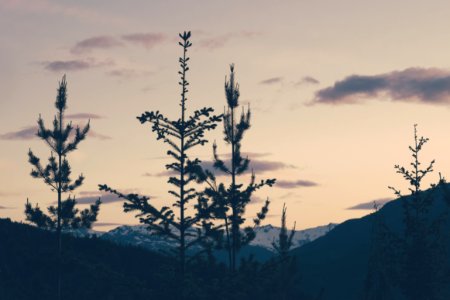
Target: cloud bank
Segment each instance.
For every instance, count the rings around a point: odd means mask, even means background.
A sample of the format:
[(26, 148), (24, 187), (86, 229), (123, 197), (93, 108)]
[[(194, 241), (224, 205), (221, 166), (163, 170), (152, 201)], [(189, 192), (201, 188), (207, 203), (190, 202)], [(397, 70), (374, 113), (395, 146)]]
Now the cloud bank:
[(360, 103), (369, 99), (379, 98), (386, 98), (392, 101), (397, 101), (421, 103), (432, 104), (450, 104), (450, 71), (436, 68), (409, 68), (404, 70), (376, 75), (353, 75), (349, 76), (329, 87), (317, 91), (312, 102), (314, 104), (343, 104)]

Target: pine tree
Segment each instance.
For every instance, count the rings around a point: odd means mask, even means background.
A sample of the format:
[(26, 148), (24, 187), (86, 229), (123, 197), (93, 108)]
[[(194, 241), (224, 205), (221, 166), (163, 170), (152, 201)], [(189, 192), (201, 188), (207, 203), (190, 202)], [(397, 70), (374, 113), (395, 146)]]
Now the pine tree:
[(30, 149), (28, 153), (29, 161), (33, 168), (30, 175), (34, 178), (42, 179), (51, 189), (57, 193), (57, 206), (50, 206), (48, 209), (48, 215), (43, 212), (38, 205), (34, 207), (27, 201), (25, 208), (26, 220), (42, 228), (56, 230), (57, 238), (58, 272), (57, 277), (58, 281), (57, 286), (57, 291), (58, 299), (61, 299), (61, 266), (62, 254), (61, 233), (63, 229), (74, 229), (82, 227), (90, 228), (93, 222), (95, 222), (99, 211), (100, 199), (88, 209), (81, 211), (75, 208), (76, 200), (69, 195), (66, 200), (62, 200), (63, 194), (70, 193), (82, 185), (84, 178), (81, 174), (74, 182), (71, 178), (71, 168), (67, 159), (67, 155), (77, 149), (78, 144), (85, 138), (89, 130), (89, 123), (83, 128), (78, 127), (74, 128), (71, 122), (66, 124), (64, 118), (64, 114), (67, 107), (67, 85), (65, 75), (64, 75), (58, 87), (55, 105), (57, 112), (53, 121), (53, 129), (47, 129), (42, 118), (38, 118), (38, 129), (37, 136), (45, 142), (51, 150), (51, 154), (48, 160), (48, 164), (44, 167), (39, 159)]
[(412, 300), (435, 299), (439, 299), (439, 292), (442, 282), (442, 268), (446, 265), (442, 259), (441, 248), (439, 244), (442, 240), (440, 228), (441, 221), (440, 218), (430, 220), (429, 212), (433, 201), (433, 196), (437, 186), (441, 186), (446, 181), (440, 177), (438, 185), (432, 183), (430, 191), (426, 192), (422, 191), (422, 182), (425, 176), (432, 172), (435, 161), (431, 161), (426, 168), (421, 168), (421, 163), (419, 157), (420, 152), (429, 139), (417, 136), (417, 125), (414, 125), (414, 145), (408, 147), (412, 153), (413, 160), (411, 163), (412, 169), (410, 170), (398, 165), (394, 166), (398, 173), (401, 174), (410, 184), (410, 195), (407, 197), (403, 197), (400, 190), (390, 187), (398, 197), (402, 197), (402, 202), (405, 226), (404, 234), (402, 240), (400, 271), (399, 284), (407, 298)]
[[(187, 51), (193, 45), (190, 41), (191, 33), (185, 32), (179, 35), (181, 39), (179, 43), (183, 50), (183, 56), (179, 58), (181, 70), (178, 72), (181, 78), (179, 83), (181, 87), (181, 117), (175, 121), (167, 118), (158, 111), (146, 112), (137, 118), (143, 124), (149, 122), (152, 126), (152, 131), (156, 133), (158, 139), (168, 144), (170, 149), (166, 153), (175, 161), (166, 165), (167, 171), (177, 174), (169, 177), (168, 183), (176, 188), (168, 192), (176, 199), (171, 206), (165, 206), (161, 208), (156, 207), (149, 202), (149, 197), (132, 194), (125, 195), (105, 185), (99, 185), (100, 190), (110, 192), (126, 200), (124, 204), (124, 212), (137, 211), (140, 222), (148, 225), (149, 229), (176, 242), (178, 246), (177, 251), (180, 267), (180, 274), (183, 280), (185, 272), (187, 251), (196, 245), (200, 244), (205, 238), (205, 233), (211, 225), (207, 220), (207, 206), (206, 199), (200, 196), (192, 185), (196, 180), (196, 176), (192, 173), (194, 169), (198, 168), (201, 161), (197, 158), (189, 158), (188, 152), (197, 146), (201, 146), (208, 142), (204, 136), (206, 132), (212, 130), (217, 127), (217, 123), (221, 120), (221, 116), (213, 115), (213, 109), (209, 107), (194, 111), (192, 115), (186, 117), (186, 107), (188, 88), (189, 83), (186, 78), (186, 74), (189, 69)], [(187, 211), (188, 206), (194, 199), (198, 200), (195, 206), (196, 212), (189, 215)]]
[(295, 286), (298, 289), (299, 282), (298, 281), (297, 270), (298, 272), (296, 257), (289, 255), (289, 252), (293, 245), (293, 239), (295, 235), (295, 222), (290, 234), (288, 231), (286, 224), (286, 215), (287, 209), (284, 203), (281, 216), (281, 225), (278, 240), (272, 242), (272, 246), (278, 255), (271, 261), (268, 263), (273, 265), (271, 273), (272, 273), (272, 278), (270, 284), (271, 285), (269, 293), (273, 293), (272, 299), (290, 299), (294, 297), (293, 292)]
[[(214, 168), (217, 170), (226, 174), (230, 179), (231, 183), (227, 188), (225, 183), (218, 183), (213, 171), (209, 170), (197, 169), (197, 175), (200, 182), (205, 181), (208, 185), (203, 194), (208, 198), (212, 199), (213, 204), (211, 205), (209, 210), (213, 218), (217, 220), (222, 220), (224, 224), (220, 224), (214, 229), (224, 228), (225, 234), (225, 246), (228, 251), (230, 270), (234, 272), (236, 268), (237, 255), (241, 247), (246, 245), (254, 239), (255, 235), (255, 227), (259, 225), (268, 212), (269, 200), (266, 200), (260, 211), (253, 220), (253, 226), (246, 226), (242, 234), (241, 227), (246, 219), (244, 216), (246, 207), (251, 201), (252, 194), (257, 190), (265, 186), (271, 186), (275, 183), (275, 179), (269, 179), (256, 182), (256, 178), (254, 172), (252, 172), (250, 183), (246, 186), (237, 182), (238, 177), (248, 171), (250, 161), (249, 157), (243, 158), (241, 154), (241, 146), (244, 134), (250, 127), (250, 109), (243, 110), (238, 121), (236, 119), (236, 110), (239, 106), (239, 97), (240, 95), (239, 86), (235, 81), (234, 65), (230, 65), (230, 75), (229, 80), (225, 79), (225, 92), (228, 108), (224, 115), (223, 121), (224, 127), (224, 140), (231, 148), (230, 161), (230, 166), (227, 166), (225, 162), (219, 158), (217, 143), (213, 144)], [(224, 243), (220, 239), (219, 244)]]
[(276, 241), (272, 242), (272, 245), (280, 257), (281, 259), (285, 259), (288, 255), (288, 253), (290, 250), (292, 246), (292, 241), (295, 234), (295, 228), (296, 224), (294, 221), (294, 225), (290, 233), (288, 235), (288, 232), (286, 224), (286, 213), (287, 209), (284, 203), (283, 206), (281, 218), (281, 226), (278, 241)]

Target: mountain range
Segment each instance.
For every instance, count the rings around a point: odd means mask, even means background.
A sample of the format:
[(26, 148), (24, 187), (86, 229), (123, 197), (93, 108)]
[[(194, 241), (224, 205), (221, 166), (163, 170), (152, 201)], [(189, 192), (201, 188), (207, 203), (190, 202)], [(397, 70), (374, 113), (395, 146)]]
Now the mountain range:
[[(78, 231), (73, 234), (80, 236), (91, 236), (94, 234), (101, 239), (108, 240), (118, 244), (137, 246), (154, 251), (161, 252), (167, 252), (167, 249), (174, 248), (175, 246), (173, 241), (161, 236), (156, 235), (147, 229), (147, 225), (123, 225), (106, 232), (94, 231)], [(272, 242), (278, 239), (281, 228), (268, 225), (255, 228), (256, 238), (249, 244), (253, 248), (263, 248), (259, 250), (273, 252)], [(296, 231), (293, 240), (293, 248), (302, 246), (326, 234), (337, 225), (330, 222), (330, 224)]]

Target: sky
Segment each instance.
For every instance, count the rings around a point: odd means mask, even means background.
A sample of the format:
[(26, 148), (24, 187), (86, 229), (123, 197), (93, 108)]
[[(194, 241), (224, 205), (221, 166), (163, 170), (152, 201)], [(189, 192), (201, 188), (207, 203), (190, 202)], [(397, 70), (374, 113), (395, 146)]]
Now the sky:
[[(423, 150), (423, 164), (436, 158), (435, 171), (425, 183), (437, 182), (439, 172), (450, 175), (450, 60), (449, 1), (362, 1), (358, 0), (272, 1), (199, 1), (137, 1), (0, 0), (0, 216), (24, 221), (24, 204), (28, 200), (45, 208), (56, 200), (55, 195), (42, 181), (31, 178), (27, 154), (29, 148), (45, 161), (50, 151), (34, 134), (39, 114), (49, 125), (55, 113), (54, 104), (58, 82), (66, 73), (68, 84), (68, 104), (67, 117), (77, 124), (91, 123), (91, 133), (69, 157), (74, 174), (82, 173), (86, 176), (85, 184), (73, 193), (83, 208), (99, 196), (97, 185), (105, 183), (121, 191), (149, 195), (157, 207), (171, 202), (164, 165), (170, 161), (166, 156), (167, 147), (156, 139), (149, 126), (140, 124), (136, 117), (146, 111), (158, 110), (175, 119), (179, 114), (178, 58), (182, 51), (178, 44), (178, 32), (192, 30), (188, 79), (190, 83), (188, 112), (208, 105), (221, 114), (225, 106), (224, 83), (230, 64), (234, 62), (241, 93), (240, 103), (251, 106), (252, 126), (244, 138), (242, 149), (249, 157), (258, 179), (275, 178), (279, 181), (274, 187), (260, 190), (246, 210), (251, 220), (267, 197), (272, 201), (266, 222), (278, 226), (283, 202), (288, 206), (288, 223), (296, 222), (299, 229), (344, 221), (370, 213), (373, 201), (383, 203), (395, 197), (388, 185), (407, 191), (407, 184), (393, 168), (397, 164), (408, 166), (410, 161), (408, 146), (413, 143), (413, 125), (418, 124), (419, 134), (431, 139)], [(106, 230), (121, 224), (138, 224), (133, 214), (122, 212), (122, 202), (108, 195), (103, 195), (103, 201), (96, 230)], [(229, 153), (220, 127), (206, 136), (211, 142), (194, 153), (205, 162), (212, 160), (212, 142), (217, 141), (220, 154)], [(248, 182), (247, 175), (240, 182)]]

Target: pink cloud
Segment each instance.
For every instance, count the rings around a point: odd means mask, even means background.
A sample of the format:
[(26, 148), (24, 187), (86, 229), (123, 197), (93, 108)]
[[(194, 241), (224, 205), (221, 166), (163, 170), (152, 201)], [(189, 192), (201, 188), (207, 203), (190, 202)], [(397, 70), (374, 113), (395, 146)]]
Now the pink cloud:
[(122, 37), (125, 41), (139, 45), (145, 47), (146, 49), (150, 49), (157, 45), (158, 45), (164, 42), (167, 38), (164, 34), (160, 33), (133, 33), (135, 34), (131, 34), (123, 35)]
[(72, 59), (70, 60), (62, 60), (46, 61), (41, 63), (46, 70), (54, 72), (76, 71), (80, 71), (98, 67), (114, 65), (114, 62), (110, 60), (101, 61), (97, 61), (93, 59)]
[(72, 47), (71, 52), (75, 54), (79, 54), (87, 52), (89, 52), (94, 49), (106, 49), (123, 46), (123, 43), (119, 41), (115, 38), (110, 36), (95, 36), (97, 37), (93, 37), (85, 39), (76, 43), (74, 47)]

